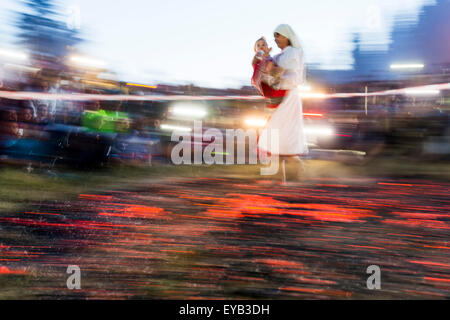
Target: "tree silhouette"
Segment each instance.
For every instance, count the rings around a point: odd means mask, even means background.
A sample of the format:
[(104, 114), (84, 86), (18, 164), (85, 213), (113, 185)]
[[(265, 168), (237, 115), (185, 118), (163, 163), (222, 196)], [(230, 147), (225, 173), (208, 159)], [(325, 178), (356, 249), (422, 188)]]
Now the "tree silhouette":
[(70, 48), (74, 46), (81, 41), (76, 30), (69, 29), (65, 23), (61, 20), (61, 16), (56, 12), (53, 0), (23, 0), (23, 2), (29, 10), (29, 12), (21, 12), (17, 24), (20, 31), (18, 36), (20, 44), (29, 50), (32, 63), (37, 64), (43, 64), (50, 68), (61, 68), (62, 66), (64, 57), (70, 52)]

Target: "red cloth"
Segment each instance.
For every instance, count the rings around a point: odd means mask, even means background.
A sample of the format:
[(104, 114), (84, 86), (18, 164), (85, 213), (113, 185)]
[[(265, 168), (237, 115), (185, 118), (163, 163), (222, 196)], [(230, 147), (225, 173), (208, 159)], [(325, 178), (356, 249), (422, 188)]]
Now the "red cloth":
[(270, 102), (270, 99), (276, 98), (282, 98), (287, 94), (287, 90), (276, 90), (269, 86), (268, 84), (261, 82), (262, 74), (263, 69), (266, 61), (261, 60), (257, 62), (254, 66), (254, 72), (251, 80), (252, 84), (265, 98), (269, 99), (268, 105), (267, 106), (271, 108), (278, 108), (279, 103)]

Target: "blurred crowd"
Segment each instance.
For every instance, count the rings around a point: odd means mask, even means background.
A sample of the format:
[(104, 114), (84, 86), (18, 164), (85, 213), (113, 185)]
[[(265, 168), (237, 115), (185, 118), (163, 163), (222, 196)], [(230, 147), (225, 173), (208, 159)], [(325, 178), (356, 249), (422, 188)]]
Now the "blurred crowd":
[[(4, 162), (26, 164), (30, 166), (43, 165), (52, 167), (56, 164), (67, 164), (82, 168), (103, 166), (109, 163), (126, 163), (151, 165), (152, 156), (157, 157), (161, 152), (158, 142), (162, 139), (159, 130), (159, 120), (165, 115), (157, 114), (158, 107), (145, 109), (142, 102), (137, 103), (133, 102), (89, 100), (84, 101), (49, 99), (27, 99), (21, 100), (0, 98), (0, 159)], [(78, 82), (59, 78), (49, 79), (35, 76), (26, 84), (13, 88), (3, 85), (3, 91), (20, 91), (59, 94), (81, 93), (90, 94), (118, 94), (117, 90), (93, 88)]]

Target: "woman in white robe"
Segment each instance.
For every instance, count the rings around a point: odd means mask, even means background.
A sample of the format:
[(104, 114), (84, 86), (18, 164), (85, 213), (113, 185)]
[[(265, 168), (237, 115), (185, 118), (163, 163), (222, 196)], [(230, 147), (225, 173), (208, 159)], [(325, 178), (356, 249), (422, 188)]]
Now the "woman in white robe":
[(280, 156), (295, 157), (308, 154), (308, 150), (304, 128), (302, 104), (298, 86), (305, 82), (305, 71), (301, 46), (297, 36), (289, 25), (283, 24), (274, 29), (275, 41), (282, 52), (273, 58), (276, 64), (284, 70), (278, 89), (283, 90), (288, 90), (288, 93), (272, 115), (260, 135), (258, 142), (258, 146), (261, 151)]

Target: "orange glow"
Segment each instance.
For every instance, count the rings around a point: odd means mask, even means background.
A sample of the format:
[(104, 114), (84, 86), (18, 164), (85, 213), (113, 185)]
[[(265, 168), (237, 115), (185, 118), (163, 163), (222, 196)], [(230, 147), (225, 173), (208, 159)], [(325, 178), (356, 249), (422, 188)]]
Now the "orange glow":
[(32, 212), (25, 212), (25, 214), (33, 214), (44, 215), (48, 215), (61, 216), (61, 214), (53, 213), (48, 213)]
[(254, 261), (258, 263), (262, 263), (273, 266), (289, 268), (298, 268), (303, 269), (304, 267), (304, 265), (302, 263), (290, 261), (273, 259), (258, 259)]
[(450, 247), (440, 246), (432, 246), (424, 245), (424, 247), (434, 248), (441, 249), (445, 249), (450, 250)]
[(316, 284), (326, 284), (330, 285), (332, 284), (336, 284), (336, 282), (334, 281), (325, 280), (310, 278), (298, 277), (295, 279), (301, 282)]
[(303, 288), (287, 287), (283, 287), (279, 289), (281, 290), (290, 291), (304, 292), (307, 293), (321, 293), (325, 291), (322, 289)]
[(404, 186), (411, 187), (414, 185), (409, 184), (405, 184), (389, 183), (382, 183), (380, 182), (377, 184), (381, 185), (385, 185), (400, 186)]
[(115, 197), (111, 196), (107, 196), (95, 195), (84, 194), (81, 194), (80, 193), (79, 198), (86, 199), (96, 200), (100, 201), (111, 200)]
[(280, 290), (296, 292), (300, 292), (316, 294), (324, 294), (330, 295), (347, 297), (351, 297), (352, 293), (350, 292), (343, 291), (337, 290), (327, 290), (323, 289), (307, 288), (286, 287), (285, 287), (281, 287)]
[(427, 261), (423, 261), (411, 260), (408, 262), (412, 263), (426, 265), (434, 266), (445, 267), (450, 267), (450, 265), (448, 264), (439, 263), (435, 262)]
[(1, 266), (0, 267), (0, 274), (12, 274), (21, 275), (28, 274), (25, 271), (21, 270), (12, 270), (7, 267)]
[(424, 277), (425, 280), (433, 281), (438, 282), (445, 282), (450, 283), (450, 279), (438, 278), (428, 277)]
[(350, 186), (346, 185), (332, 184), (318, 184), (315, 186), (322, 187), (330, 187), (343, 188), (347, 188)]
[(139, 87), (148, 88), (155, 89), (158, 87), (156, 86), (144, 85), (140, 84), (130, 83), (126, 83), (127, 86), (132, 86)]

